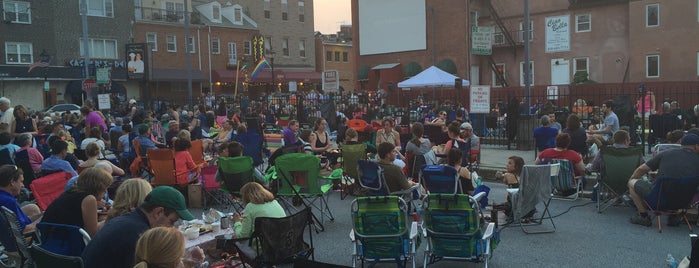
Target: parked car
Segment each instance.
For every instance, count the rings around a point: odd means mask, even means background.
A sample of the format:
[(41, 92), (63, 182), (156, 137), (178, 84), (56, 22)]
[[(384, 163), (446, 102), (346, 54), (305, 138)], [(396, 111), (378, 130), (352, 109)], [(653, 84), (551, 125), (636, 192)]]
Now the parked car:
[(64, 113), (73, 113), (80, 114), (80, 106), (73, 104), (60, 104), (53, 106), (44, 111), (45, 112), (49, 114), (51, 116), (59, 116)]

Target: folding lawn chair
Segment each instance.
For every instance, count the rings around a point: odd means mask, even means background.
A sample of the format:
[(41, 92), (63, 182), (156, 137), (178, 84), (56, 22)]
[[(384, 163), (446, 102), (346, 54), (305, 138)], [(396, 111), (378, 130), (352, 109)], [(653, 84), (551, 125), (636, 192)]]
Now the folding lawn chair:
[(557, 175), (551, 177), (552, 193), (554, 199), (563, 200), (574, 201), (578, 199), (582, 191), (582, 187), (584, 176), (575, 176), (573, 164), (569, 160), (563, 159), (552, 159), (549, 163), (553, 164), (558, 163), (560, 164), (560, 170)]
[(34, 244), (29, 248), (32, 258), (34, 262), (35, 268), (81, 268), (85, 266), (80, 256), (70, 256), (59, 254), (54, 253), (43, 248), (43, 245)]
[(9, 256), (8, 263), (2, 263), (8, 267), (34, 268), (34, 264), (28, 249), (30, 245), (30, 243), (22, 233), (19, 222), (15, 213), (11, 210), (3, 206), (0, 208), (0, 226), (2, 235), (0, 236), (2, 244), (4, 248), (3, 252)]
[(353, 228), (349, 235), (353, 244), (352, 263), (355, 268), (358, 261), (363, 266), (366, 261), (372, 264), (380, 262), (396, 262), (399, 267), (404, 267), (409, 260), (415, 268), (415, 253), (418, 246), (418, 223), (408, 220), (408, 205), (402, 198), (395, 196), (378, 196), (376, 197), (361, 197), (354, 200), (351, 205), (351, 211)]
[[(520, 180), (520, 188), (516, 189), (507, 189), (512, 196), (513, 212), (513, 218), (515, 222), (518, 222), (523, 232), (530, 234), (555, 232), (556, 228), (549, 210), (549, 206), (551, 199), (551, 176), (557, 176), (560, 169), (560, 164), (548, 164), (544, 165), (524, 165)], [(535, 225), (542, 225), (545, 218), (549, 219), (551, 223), (551, 228), (538, 228), (538, 230), (532, 230), (525, 227)], [(536, 220), (532, 219), (538, 203), (543, 203), (544, 207), (540, 217)]]
[(358, 180), (357, 163), (360, 160), (366, 160), (366, 150), (367, 146), (366, 143), (360, 143), (351, 145), (345, 144), (341, 146), (342, 150), (341, 152), (343, 175), (343, 179), (341, 187), (341, 197), (342, 201), (347, 195), (346, 189), (348, 185), (353, 183), (357, 183)]
[(66, 183), (73, 177), (72, 173), (63, 171), (50, 174), (40, 178), (35, 179), (30, 185), (31, 190), (37, 204), (42, 211), (45, 211), (50, 204), (54, 200), (64, 192)]
[(358, 160), (358, 172), (359, 182), (362, 188), (366, 190), (368, 196), (382, 196), (393, 195), (402, 197), (407, 201), (412, 212), (414, 198), (413, 197), (416, 192), (420, 190), (421, 185), (418, 183), (408, 189), (391, 192), (386, 183), (383, 168), (376, 161), (368, 160)]
[(220, 185), (219, 190), (228, 194), (233, 208), (236, 212), (241, 212), (244, 208), (241, 202), (239, 202), (240, 194), (240, 190), (246, 183), (254, 181), (253, 170), (253, 161), (251, 157), (247, 156), (240, 156), (236, 157), (219, 157), (217, 163), (219, 175), (223, 181)]
[(687, 225), (690, 231), (692, 231), (692, 227), (686, 215), (686, 211), (690, 208), (692, 198), (697, 192), (697, 188), (699, 185), (699, 177), (678, 178), (660, 177), (655, 179), (651, 193), (644, 197), (644, 202), (649, 210), (649, 214), (655, 215), (658, 226), (658, 231), (662, 233), (662, 226), (660, 217), (664, 215), (681, 217)]
[(41, 241), (41, 247), (46, 250), (52, 253), (68, 256), (81, 256), (84, 249), (91, 239), (88, 233), (83, 229), (77, 226), (44, 222), (40, 222), (36, 225)]
[(203, 140), (199, 139), (197, 140), (192, 140), (191, 142), (191, 146), (188, 151), (191, 155), (193, 160), (196, 165), (202, 165), (206, 164), (204, 157)]
[(148, 149), (148, 160), (151, 171), (154, 175), (153, 179), (151, 183), (154, 186), (166, 185), (171, 186), (176, 185), (177, 183), (175, 172), (176, 168), (174, 151), (170, 149)]
[[(301, 200), (304, 206), (312, 206), (320, 211), (321, 215), (318, 228), (324, 230), (323, 224), (326, 213), (330, 221), (334, 221), (334, 217), (327, 203), (328, 195), (329, 190), (332, 188), (332, 184), (326, 184), (319, 181), (320, 177), (319, 173), (320, 165), (320, 160), (315, 156), (302, 153), (291, 153), (282, 155), (275, 160), (275, 168), (279, 178), (275, 181), (278, 183), (278, 196), (286, 207), (289, 213), (291, 213), (290, 209), (294, 205), (285, 198), (297, 198)], [(318, 205), (315, 204), (316, 199), (320, 201)], [(311, 202), (307, 203), (303, 199), (307, 199)]]
[(486, 193), (480, 193), (473, 197), (463, 194), (430, 194), (423, 201), (423, 209), (424, 213), (422, 226), (423, 236), (428, 240), (424, 255), (424, 266), (443, 260), (457, 260), (473, 262), (484, 262), (484, 267), (488, 268), (488, 260), (492, 257), (491, 251), (495, 246), (494, 235), (495, 223), (489, 222), (486, 226), (482, 226), (483, 211), (478, 202)]
[(597, 209), (600, 214), (610, 206), (615, 204), (628, 190), (628, 179), (640, 164), (643, 156), (643, 147), (617, 148), (606, 146), (601, 148), (600, 154), (605, 167), (601, 172), (596, 188)]
[(426, 165), (421, 169), (420, 176), (420, 183), (431, 193), (454, 194), (462, 194), (462, 188), (458, 172), (456, 169), (450, 166), (442, 165)]

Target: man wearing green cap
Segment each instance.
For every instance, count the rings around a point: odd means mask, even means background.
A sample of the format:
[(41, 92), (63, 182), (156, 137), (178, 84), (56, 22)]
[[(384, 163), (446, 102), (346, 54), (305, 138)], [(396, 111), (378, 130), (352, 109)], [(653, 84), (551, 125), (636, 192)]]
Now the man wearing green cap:
[(172, 228), (178, 219), (189, 220), (195, 219), (187, 209), (184, 196), (178, 190), (168, 186), (160, 186), (155, 188), (146, 197), (143, 203), (133, 211), (108, 221), (104, 226), (92, 239), (83, 252), (82, 258), (86, 267), (134, 267), (136, 244), (141, 234), (151, 228), (163, 226)]

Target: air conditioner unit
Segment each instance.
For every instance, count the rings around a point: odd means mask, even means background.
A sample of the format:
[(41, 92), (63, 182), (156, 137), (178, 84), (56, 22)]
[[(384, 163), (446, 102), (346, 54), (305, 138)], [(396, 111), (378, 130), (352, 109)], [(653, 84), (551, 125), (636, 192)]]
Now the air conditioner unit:
[(230, 56), (228, 61), (228, 65), (236, 65), (237, 63), (237, 57), (233, 56)]

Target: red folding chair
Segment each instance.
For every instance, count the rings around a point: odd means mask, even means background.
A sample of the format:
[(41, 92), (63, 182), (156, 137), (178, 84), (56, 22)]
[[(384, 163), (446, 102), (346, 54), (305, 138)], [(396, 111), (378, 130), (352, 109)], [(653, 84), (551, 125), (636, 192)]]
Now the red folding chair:
[(67, 183), (73, 176), (73, 174), (69, 172), (62, 172), (64, 171), (50, 174), (40, 178), (35, 179), (30, 185), (30, 189), (31, 189), (37, 203), (41, 210), (45, 211), (50, 204), (59, 196), (64, 192), (64, 188)]

